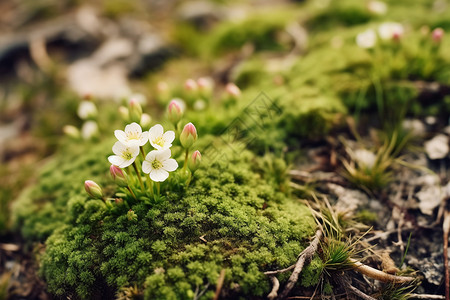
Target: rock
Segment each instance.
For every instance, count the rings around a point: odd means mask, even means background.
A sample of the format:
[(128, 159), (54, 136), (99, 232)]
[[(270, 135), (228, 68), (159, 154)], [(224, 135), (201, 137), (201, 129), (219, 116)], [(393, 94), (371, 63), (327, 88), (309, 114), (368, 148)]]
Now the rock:
[(131, 93), (128, 83), (127, 76), (127, 70), (124, 65), (116, 64), (103, 67), (98, 66), (92, 59), (83, 59), (76, 62), (69, 67), (67, 71), (67, 77), (70, 87), (81, 96), (88, 94), (92, 95), (94, 97), (103, 99), (108, 98), (118, 99)]
[(410, 131), (411, 134), (415, 136), (424, 136), (426, 132), (426, 128), (424, 123), (421, 121), (417, 119), (405, 119), (402, 123), (402, 127), (406, 130)]
[(327, 186), (331, 192), (337, 196), (338, 200), (335, 206), (339, 211), (344, 211), (349, 213), (354, 214), (357, 209), (361, 207), (369, 205), (369, 199), (366, 194), (360, 191), (347, 189), (339, 185), (331, 183), (328, 183)]
[(420, 202), (419, 203), (419, 208), (423, 214), (430, 215), (432, 215), (435, 208), (439, 206), (443, 199), (443, 194), (441, 188), (438, 186), (424, 186), (416, 195)]
[(449, 148), (449, 137), (443, 134), (439, 134), (430, 140), (429, 140), (424, 143), (425, 150), (427, 154), (430, 159), (441, 159), (445, 158), (448, 154), (450, 149)]

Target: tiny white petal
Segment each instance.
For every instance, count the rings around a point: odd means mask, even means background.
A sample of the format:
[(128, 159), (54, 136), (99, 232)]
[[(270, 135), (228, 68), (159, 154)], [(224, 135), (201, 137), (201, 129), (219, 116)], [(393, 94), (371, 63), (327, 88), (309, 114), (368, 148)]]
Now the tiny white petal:
[(145, 160), (142, 165), (142, 170), (144, 173), (149, 174), (151, 172), (152, 168), (151, 163), (150, 163), (146, 160)]
[(139, 146), (135, 146), (133, 147), (129, 147), (129, 150), (134, 158), (135, 157), (138, 155), (139, 155)]
[(127, 135), (124, 131), (120, 130), (115, 130), (114, 133), (115, 137), (122, 143), (125, 144), (127, 140)]
[(175, 137), (175, 135), (174, 131), (166, 131), (168, 132), (164, 133), (163, 137), (166, 143), (170, 144), (174, 141)]
[(161, 182), (166, 180), (168, 178), (169, 174), (168, 172), (162, 169), (158, 169), (160, 170), (152, 170), (150, 173), (150, 177), (153, 181), (157, 182)]
[(153, 150), (149, 152), (146, 156), (145, 160), (151, 162), (155, 160), (156, 155), (158, 151), (157, 150)]
[(168, 159), (164, 161), (163, 162), (163, 169), (170, 172), (173, 171), (174, 171), (178, 168), (178, 164), (175, 159)]
[(166, 150), (161, 150), (157, 151), (156, 155), (156, 159), (162, 162), (170, 158), (171, 154), (171, 150), (169, 149), (164, 149)]
[(124, 144), (119, 141), (117, 142), (113, 145), (112, 150), (114, 154), (119, 155), (124, 151), (125, 151), (126, 147)]
[(118, 167), (123, 168), (130, 166), (135, 160), (135, 156), (133, 159), (129, 160), (125, 160), (122, 164), (118, 165)]
[(141, 136), (139, 146), (143, 146), (144, 145), (148, 142), (149, 138), (148, 137), (149, 133), (147, 132), (143, 132)]
[(135, 122), (134, 122), (130, 124), (129, 124), (125, 127), (125, 131), (127, 134), (127, 135), (131, 133), (142, 133), (142, 129), (140, 125)]
[(112, 155), (108, 157), (108, 160), (112, 165), (119, 166), (125, 162), (125, 159), (117, 155)]
[(163, 129), (162, 125), (158, 124), (156, 124), (156, 125), (150, 128), (149, 133), (149, 138), (151, 141), (155, 139), (156, 138), (161, 137), (159, 136), (163, 135)]

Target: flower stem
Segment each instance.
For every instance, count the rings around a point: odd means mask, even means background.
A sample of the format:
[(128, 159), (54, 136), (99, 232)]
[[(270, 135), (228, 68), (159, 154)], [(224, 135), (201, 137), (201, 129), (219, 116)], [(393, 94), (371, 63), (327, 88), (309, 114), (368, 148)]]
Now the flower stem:
[(138, 179), (140, 183), (141, 187), (143, 191), (145, 190), (140, 173), (137, 167), (136, 162), (133, 162), (133, 166), (136, 173), (138, 177)]
[(132, 190), (128, 185), (127, 187), (128, 191), (129, 191), (135, 200), (137, 200), (137, 198), (133, 191)]
[(148, 183), (148, 187), (150, 191), (151, 197), (154, 198), (154, 195), (153, 182), (150, 177), (149, 174), (145, 174), (147, 175)]
[(141, 145), (140, 150), (143, 157), (143, 160), (145, 160), (146, 156), (146, 154), (144, 149)]
[(186, 171), (188, 162), (189, 149), (186, 149), (185, 155), (185, 159), (183, 167), (183, 171)]
[(157, 195), (159, 199), (160, 193), (160, 182), (156, 182), (157, 190)]

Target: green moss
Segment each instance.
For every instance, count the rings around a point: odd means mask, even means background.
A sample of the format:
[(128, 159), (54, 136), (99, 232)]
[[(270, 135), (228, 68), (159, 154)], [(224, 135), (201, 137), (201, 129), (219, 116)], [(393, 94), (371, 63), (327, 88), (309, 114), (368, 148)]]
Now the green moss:
[[(48, 284), (49, 291), (59, 296), (74, 296), (86, 299), (98, 294), (111, 295), (123, 288), (136, 284), (144, 293), (146, 299), (191, 299), (193, 295), (207, 287), (202, 299), (212, 298), (221, 269), (226, 269), (224, 288), (230, 295), (263, 295), (269, 291), (271, 285), (262, 271), (290, 266), (301, 250), (306, 240), (313, 232), (314, 222), (306, 207), (289, 199), (274, 188), (279, 183), (267, 184), (253, 167), (255, 156), (245, 151), (239, 155), (218, 161), (197, 170), (194, 182), (189, 189), (169, 192), (165, 201), (152, 206), (140, 202), (129, 205), (136, 215), (136, 220), (129, 220), (127, 205), (118, 205), (110, 210), (101, 200), (89, 200), (83, 190), (83, 178), (93, 178), (105, 187), (107, 196), (114, 192), (108, 188), (109, 181), (105, 179), (108, 168), (106, 159), (111, 143), (105, 142), (98, 145), (79, 146), (80, 149), (67, 148), (44, 168), (39, 183), (19, 200), (14, 211), (16, 216), (16, 224), (30, 240), (44, 240), (47, 235), (46, 251), (41, 260), (41, 273)], [(284, 170), (284, 166), (275, 160), (273, 166)]]

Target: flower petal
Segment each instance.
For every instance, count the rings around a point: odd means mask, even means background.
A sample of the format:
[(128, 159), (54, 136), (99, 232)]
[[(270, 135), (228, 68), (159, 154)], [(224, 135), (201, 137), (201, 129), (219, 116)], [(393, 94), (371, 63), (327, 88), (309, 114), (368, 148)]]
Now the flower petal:
[(165, 149), (157, 151), (156, 155), (156, 159), (162, 162), (170, 158), (171, 154), (171, 150), (167, 148), (168, 149)]
[(123, 144), (125, 144), (127, 140), (127, 136), (125, 132), (121, 130), (115, 130), (114, 133), (115, 137)]
[(122, 164), (119, 165), (120, 168), (124, 168), (129, 166), (135, 161), (135, 157), (129, 160), (125, 160)]
[(155, 181), (156, 182), (160, 182), (164, 181), (168, 178), (169, 174), (168, 172), (162, 169), (158, 169), (160, 170), (153, 170), (150, 172), (150, 176), (151, 180)]
[(145, 160), (149, 162), (150, 163), (154, 161), (157, 153), (159, 152), (157, 150), (153, 150), (151, 151), (146, 155)]
[(145, 160), (142, 164), (142, 171), (147, 174), (149, 174), (152, 170), (153, 169), (151, 163)]
[(132, 146), (128, 147), (128, 148), (131, 153), (134, 159), (138, 154), (139, 156), (139, 146), (135, 145), (137, 146)]
[(119, 166), (126, 160), (124, 158), (117, 155), (112, 155), (108, 157), (108, 160), (112, 165)]
[(150, 141), (152, 141), (159, 137), (161, 137), (163, 134), (163, 129), (162, 125), (158, 124), (156, 124), (156, 125), (151, 128), (150, 127), (149, 133), (149, 137)]
[(178, 164), (175, 159), (168, 159), (164, 161), (163, 162), (163, 169), (170, 172), (173, 171), (174, 171), (178, 168)]
[(139, 146), (143, 146), (144, 145), (148, 142), (149, 138), (148, 139), (149, 133), (147, 131), (145, 133), (144, 131), (141, 135), (139, 142)]
[(172, 142), (173, 142), (175, 138), (175, 134), (174, 131), (168, 131), (164, 133), (163, 138), (167, 144), (172, 144)]
[(142, 129), (140, 125), (135, 122), (128, 124), (125, 128), (125, 132), (128, 136), (129, 133), (142, 133)]
[(117, 155), (121, 155), (123, 151), (125, 151), (127, 147), (127, 146), (122, 143), (119, 141), (118, 141), (113, 145), (112, 149), (113, 153)]

